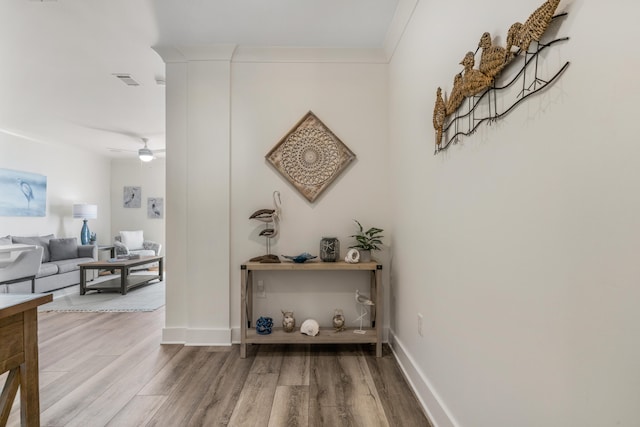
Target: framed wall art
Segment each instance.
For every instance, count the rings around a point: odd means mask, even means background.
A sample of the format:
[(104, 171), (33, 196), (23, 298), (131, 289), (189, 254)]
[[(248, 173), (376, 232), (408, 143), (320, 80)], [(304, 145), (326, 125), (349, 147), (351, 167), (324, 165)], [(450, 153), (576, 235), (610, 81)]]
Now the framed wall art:
[(162, 219), (164, 215), (164, 202), (163, 198), (147, 198), (147, 214), (148, 218), (157, 219)]
[(46, 217), (46, 203), (47, 177), (39, 174), (21, 171), (0, 168), (0, 216), (21, 216), (42, 217)]
[(123, 192), (123, 208), (141, 208), (141, 187), (137, 186), (125, 186)]
[(354, 153), (310, 110), (276, 145), (265, 157), (270, 164), (310, 202), (314, 202), (356, 157)]

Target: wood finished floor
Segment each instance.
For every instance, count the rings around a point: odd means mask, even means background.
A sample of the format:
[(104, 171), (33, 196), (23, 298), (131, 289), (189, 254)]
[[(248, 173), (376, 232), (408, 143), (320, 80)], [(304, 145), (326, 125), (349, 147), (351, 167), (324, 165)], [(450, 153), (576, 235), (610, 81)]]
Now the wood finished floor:
[[(240, 359), (238, 344), (231, 347), (186, 347), (179, 345), (160, 345), (165, 308), (149, 313), (39, 313), (41, 426), (107, 426), (248, 426), (287, 427), (304, 426), (421, 427), (430, 425), (387, 347), (382, 358), (375, 358), (374, 347), (350, 345), (289, 345), (249, 346), (247, 359)], [(20, 426), (19, 409), (15, 404), (7, 425)], [(4, 382), (5, 376), (0, 376), (0, 387)]]

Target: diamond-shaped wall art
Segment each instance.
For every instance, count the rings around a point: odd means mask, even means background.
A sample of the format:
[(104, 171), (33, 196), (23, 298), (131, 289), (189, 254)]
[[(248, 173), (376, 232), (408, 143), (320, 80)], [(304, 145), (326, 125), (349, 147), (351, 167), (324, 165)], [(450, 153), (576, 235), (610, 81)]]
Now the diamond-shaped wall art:
[(344, 170), (356, 156), (322, 121), (309, 111), (276, 145), (265, 157), (285, 179), (289, 181), (308, 201), (313, 202)]

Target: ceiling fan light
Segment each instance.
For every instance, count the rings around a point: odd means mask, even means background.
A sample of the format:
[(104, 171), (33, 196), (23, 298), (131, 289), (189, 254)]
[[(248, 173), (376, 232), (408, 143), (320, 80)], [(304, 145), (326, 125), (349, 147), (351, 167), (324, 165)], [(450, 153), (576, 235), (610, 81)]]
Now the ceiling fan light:
[(145, 147), (138, 150), (138, 155), (140, 160), (144, 162), (148, 162), (152, 160), (153, 160), (153, 153), (150, 149), (145, 146)]

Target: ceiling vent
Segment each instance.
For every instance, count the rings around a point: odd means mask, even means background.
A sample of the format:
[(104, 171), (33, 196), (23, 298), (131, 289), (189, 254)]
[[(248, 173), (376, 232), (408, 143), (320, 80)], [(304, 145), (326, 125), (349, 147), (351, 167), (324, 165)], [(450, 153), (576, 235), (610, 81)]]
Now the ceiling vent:
[(137, 81), (132, 78), (130, 74), (123, 74), (117, 73), (119, 74), (113, 74), (113, 75), (124, 83), (129, 86), (138, 86), (140, 85)]

